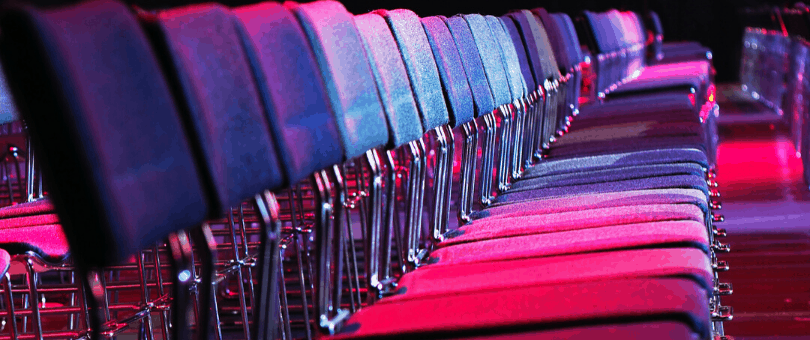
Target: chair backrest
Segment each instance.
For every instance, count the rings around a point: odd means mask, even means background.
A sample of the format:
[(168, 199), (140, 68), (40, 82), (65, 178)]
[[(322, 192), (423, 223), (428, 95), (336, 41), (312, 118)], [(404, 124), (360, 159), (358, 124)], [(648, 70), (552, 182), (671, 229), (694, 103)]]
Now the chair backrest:
[(518, 101), (522, 98), (526, 96), (526, 83), (521, 72), (516, 50), (511, 39), (506, 32), (500, 18), (489, 15), (485, 17), (494, 37), (499, 49), (507, 76), (513, 103)]
[[(12, 99), (12, 96), (5, 75), (0, 71), (0, 124), (11, 122), (19, 120), (19, 115)], [(0, 70), (2, 69), (2, 64), (0, 61)]]
[(493, 111), (496, 106), (494, 98), (486, 74), (481, 56), (474, 41), (472, 33), (465, 19), (459, 15), (449, 18), (442, 17), (455, 41), (473, 96), (475, 111), (475, 117), (483, 116)]
[(454, 128), (474, 120), (475, 109), (472, 90), (465, 71), (460, 53), (451, 33), (445, 22), (446, 18), (436, 16), (423, 18), (421, 20), (435, 59), (443, 87), (444, 95), (447, 101), (449, 111), (450, 123)]
[(584, 61), (581, 44), (574, 24), (571, 18), (566, 13), (555, 13), (551, 15), (560, 23), (559, 26), (563, 28), (570, 38), (566, 39), (563, 39), (566, 43), (568, 53), (574, 65), (578, 64)]
[(522, 36), (512, 17), (508, 15), (501, 16), (501, 19), (503, 24), (515, 50), (523, 80), (525, 81), (527, 92), (533, 92), (537, 90), (537, 84), (535, 81), (531, 66), (529, 63), (529, 58), (527, 50), (524, 44)]
[(237, 30), (245, 46), (263, 101), (286, 177), (290, 183), (296, 183), (314, 172), (340, 162), (346, 157), (335, 116), (330, 106), (326, 87), (310, 44), (293, 14), (281, 4), (269, 2), (233, 9), (238, 19)]
[(572, 67), (573, 62), (570, 60), (565, 47), (567, 36), (563, 34), (560, 28), (548, 12), (542, 8), (537, 8), (532, 11), (539, 17), (542, 24), (545, 29), (554, 53), (555, 58), (561, 68), (568, 70)]
[(408, 73), (421, 115), (424, 129), (428, 131), (449, 123), (449, 115), (443, 92), (435, 59), (420, 19), (413, 11), (403, 9), (383, 10), (378, 11), (386, 20), (397, 42)]
[(532, 10), (530, 19), (528, 17), (529, 24), (533, 26), (535, 31), (535, 38), (538, 39), (538, 46), (544, 61), (544, 75), (545, 79), (559, 79), (561, 75), (558, 63), (554, 55), (554, 53), (548, 34), (536, 13), (536, 10)]
[(143, 20), (150, 28), (154, 43), (162, 58), (188, 131), (192, 145), (196, 148), (199, 165), (206, 177), (209, 185), (212, 215), (216, 216), (264, 189), (275, 189), (287, 182), (276, 154), (276, 147), (271, 135), (269, 124), (248, 57), (235, 26), (236, 19), (228, 9), (220, 5), (197, 5), (162, 11)]
[(395, 40), (384, 18), (376, 13), (369, 13), (355, 17), (355, 23), (363, 39), (371, 64), (389, 124), (389, 133), (390, 137), (388, 147), (394, 148), (422, 137), (424, 132), (407, 72)]
[(352, 16), (343, 5), (335, 1), (317, 1), (304, 4), (286, 1), (283, 5), (294, 13), (307, 37), (317, 60), (327, 91), (346, 153), (346, 158), (356, 158), (371, 149), (386, 145), (389, 139), (386, 119), (366, 52)]
[(484, 17), (478, 14), (469, 14), (463, 16), (467, 22), (472, 33), (473, 40), (477, 47), (482, 60), (487, 78), (497, 106), (503, 105), (511, 103), (511, 94), (505, 69), (500, 54), (500, 50)]
[(199, 225), (208, 214), (207, 198), (169, 88), (146, 36), (129, 8), (116, 1), (98, 0), (51, 10), (39, 10), (27, 6), (13, 7), (3, 12), (1, 24), (4, 32), (2, 53), (4, 65), (15, 100), (30, 129), (32, 138), (40, 156), (52, 199), (57, 209), (77, 266), (104, 266), (121, 261), (142, 248), (153, 245), (171, 232)]
[(516, 11), (508, 14), (515, 23), (521, 35), (525, 47), (527, 51), (528, 60), (533, 76), (536, 87), (534, 89), (541, 87), (546, 79), (543, 69), (545, 63), (536, 36), (539, 35), (539, 30), (537, 30), (536, 25), (532, 25), (532, 14), (527, 10)]

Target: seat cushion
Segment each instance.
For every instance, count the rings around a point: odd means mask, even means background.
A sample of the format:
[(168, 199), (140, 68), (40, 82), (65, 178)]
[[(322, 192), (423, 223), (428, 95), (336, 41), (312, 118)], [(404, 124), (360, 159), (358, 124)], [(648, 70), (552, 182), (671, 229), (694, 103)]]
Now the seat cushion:
[(377, 303), (395, 303), (408, 300), (430, 298), (450, 293), (457, 294), (496, 289), (509, 289), (541, 285), (582, 283), (596, 281), (622, 279), (678, 277), (690, 277), (707, 290), (712, 286), (713, 272), (709, 256), (700, 250), (689, 248), (668, 248), (666, 249), (641, 249), (557, 256), (506, 261), (497, 261), (451, 266), (426, 267), (407, 273), (399, 280), (397, 289), (392, 295), (381, 300)]
[(9, 253), (4, 250), (0, 249), (0, 276), (5, 276), (9, 268), (11, 260)]
[[(456, 338), (472, 335), (478, 335), (487, 330), (520, 329), (545, 329), (559, 325), (590, 325), (611, 320), (641, 317), (659, 320), (682, 320), (704, 339), (709, 336), (710, 320), (706, 293), (697, 282), (687, 279), (668, 278), (660, 279), (614, 280), (573, 284), (550, 285), (459, 294), (450, 294), (433, 298), (413, 300), (400, 303), (379, 304), (360, 310), (350, 318), (339, 333), (336, 339), (352, 339), (388, 336), (404, 338), (416, 338), (428, 336), (432, 338)], [(427, 313), (431, 317), (413, 317)], [(391, 322), (391, 320), (408, 320), (408, 322)]]
[(627, 116), (634, 118), (671, 112), (680, 115), (684, 113), (688, 113), (697, 114), (697, 109), (694, 103), (688, 95), (680, 92), (658, 92), (660, 93), (638, 95), (616, 98), (609, 98), (605, 102), (582, 106), (580, 109), (580, 113), (575, 120), (576, 124), (593, 119), (603, 119), (607, 118), (612, 119)]
[(709, 212), (705, 195), (701, 191), (692, 189), (658, 189), (654, 190), (642, 190), (607, 193), (588, 194), (499, 204), (495, 204), (483, 210), (471, 214), (471, 219), (506, 219), (515, 217), (591, 209), (647, 204), (691, 204), (701, 209), (705, 215)]
[(553, 148), (558, 148), (577, 145), (599, 143), (605, 141), (610, 141), (628, 138), (643, 138), (657, 136), (688, 135), (699, 135), (703, 133), (703, 127), (697, 122), (663, 122), (651, 120), (625, 123), (618, 122), (614, 124), (584, 127), (569, 132), (552, 144)]
[(688, 220), (702, 223), (706, 220), (703, 212), (696, 206), (686, 204), (682, 205), (664, 204), (653, 205), (649, 204), (602, 208), (555, 213), (523, 216), (506, 219), (483, 219), (475, 220), (457, 229), (447, 232), (443, 241), (437, 244), (438, 247), (447, 247), (463, 243), (536, 234), (562, 232), (572, 230), (580, 230), (618, 225), (666, 221), (683, 221)]
[(705, 61), (697, 61), (693, 62), (687, 62), (660, 64), (644, 68), (636, 78), (629, 82), (618, 87), (618, 89), (612, 92), (613, 95), (653, 89), (661, 89), (675, 87), (690, 87), (695, 89), (696, 91), (704, 87), (703, 85), (709, 80), (710, 70), (710, 63)]
[(665, 130), (660, 133), (652, 136), (634, 137), (607, 140), (591, 143), (583, 143), (556, 147), (552, 144), (551, 148), (546, 152), (546, 156), (550, 158), (598, 155), (609, 153), (622, 153), (636, 151), (652, 150), (664, 148), (695, 148), (706, 152), (710, 147), (705, 138), (704, 134), (684, 134), (679, 131), (675, 131), (672, 135), (667, 135)]
[(509, 192), (521, 190), (532, 190), (542, 188), (561, 187), (575, 185), (603, 183), (622, 180), (637, 179), (660, 176), (681, 175), (685, 175), (704, 176), (703, 168), (700, 165), (688, 163), (678, 163), (676, 164), (667, 164), (620, 167), (604, 170), (587, 171), (556, 175), (528, 178), (518, 180), (511, 185)]
[(649, 321), (645, 322), (620, 322), (596, 325), (562, 327), (557, 329), (510, 333), (495, 335), (463, 337), (469, 340), (554, 340), (560, 339), (581, 340), (586, 340), (606, 338), (610, 339), (641, 340), (655, 339), (690, 340), (700, 339), (700, 335), (695, 333), (687, 323), (676, 321)]
[(56, 263), (65, 260), (70, 253), (70, 249), (61, 225), (57, 224), (49, 224), (45, 225), (24, 226), (0, 229), (0, 247), (12, 254), (24, 254), (27, 252), (33, 252), (45, 260)]
[(546, 198), (580, 195), (590, 193), (605, 193), (638, 190), (665, 189), (696, 189), (702, 191), (708, 200), (710, 193), (706, 180), (702, 177), (691, 175), (674, 175), (670, 176), (663, 176), (635, 179), (615, 181), (593, 184), (571, 185), (573, 186), (544, 188), (528, 190), (522, 190), (508, 191), (495, 198), (494, 203), (503, 203), (516, 202)]
[(709, 165), (705, 153), (697, 149), (680, 149), (667, 148), (662, 149), (620, 153), (612, 153), (583, 157), (561, 157), (553, 159), (545, 159), (526, 170), (522, 178), (524, 179), (536, 176), (545, 176), (558, 174), (633, 166), (655, 164), (684, 163), (695, 163), (707, 169)]
[(43, 214), (50, 214), (55, 213), (55, 209), (50, 199), (46, 198), (34, 201), (22, 203), (6, 207), (0, 208), (0, 219), (15, 217), (27, 216)]
[(589, 229), (530, 235), (508, 238), (502, 238), (459, 244), (434, 250), (427, 261), (431, 266), (456, 265), (464, 263), (470, 263), (552, 256), (568, 254), (576, 254), (612, 250), (646, 248), (691, 247), (708, 252), (709, 237), (706, 226), (702, 222), (688, 221), (667, 221), (611, 226)]

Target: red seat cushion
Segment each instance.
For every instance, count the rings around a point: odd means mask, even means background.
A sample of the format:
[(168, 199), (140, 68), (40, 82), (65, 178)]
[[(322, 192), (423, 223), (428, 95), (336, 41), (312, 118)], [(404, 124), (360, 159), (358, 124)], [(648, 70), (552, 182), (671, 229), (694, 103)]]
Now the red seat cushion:
[(45, 214), (51, 214), (55, 213), (55, 208), (49, 199), (46, 198), (35, 201), (22, 203), (6, 207), (0, 208), (0, 219), (15, 217)]
[(657, 204), (659, 205), (640, 205), (590, 209), (548, 214), (523, 216), (506, 219), (482, 219), (471, 222), (448, 234), (455, 236), (450, 237), (438, 244), (440, 248), (462, 243), (534, 234), (559, 232), (602, 227), (606, 226), (665, 221), (693, 221), (701, 223), (705, 221), (705, 216), (699, 208), (693, 205)]
[(690, 204), (701, 207), (706, 207), (706, 197), (701, 191), (693, 189), (656, 189), (652, 190), (639, 190), (619, 192), (587, 194), (517, 202), (495, 205), (474, 214), (473, 218), (480, 219), (498, 219), (581, 210), (648, 204)]
[(707, 294), (697, 282), (687, 279), (651, 279), (613, 280), (562, 285), (547, 285), (459, 294), (448, 294), (432, 298), (374, 305), (360, 310), (350, 318), (336, 337), (338, 339), (352, 339), (378, 337), (417, 338), (421, 337), (440, 338), (456, 338), (472, 335), (479, 335), (483, 332), (546, 329), (562, 325), (570, 327), (580, 324), (590, 324), (619, 319), (632, 320), (636, 318), (663, 320), (683, 320), (702, 337), (708, 337), (710, 325)]
[(29, 251), (33, 251), (41, 257), (46, 260), (55, 262), (64, 260), (69, 255), (69, 247), (63, 231), (61, 225), (57, 224), (49, 224), (47, 225), (25, 226), (19, 227), (0, 229), (0, 248), (4, 249), (12, 254), (22, 254)]
[(694, 247), (708, 251), (709, 236), (706, 227), (703, 223), (692, 221), (669, 221), (621, 225), (579, 230), (502, 238), (453, 245), (435, 250), (427, 261), (433, 266), (550, 256), (636, 248), (659, 248), (677, 246)]
[(495, 289), (511, 289), (530, 286), (554, 284), (567, 284), (585, 282), (637, 278), (689, 277), (700, 283), (706, 290), (712, 286), (713, 272), (708, 255), (699, 249), (689, 248), (670, 248), (668, 249), (641, 249), (546, 257), (505, 261), (497, 261), (448, 266), (427, 266), (406, 274), (398, 281), (398, 288), (394, 295), (382, 299), (377, 303), (395, 303), (406, 300), (427, 298), (449, 294), (456, 294)]
[(619, 322), (610, 324), (575, 327), (570, 327), (558, 329), (533, 331), (493, 335), (465, 337), (466, 340), (557, 340), (561, 339), (576, 340), (611, 339), (636, 340), (662, 339), (679, 340), (694, 340), (700, 337), (692, 331), (688, 324), (676, 321), (650, 321), (648, 322), (624, 323)]
[(53, 213), (49, 214), (26, 216), (5, 218), (0, 220), (0, 232), (5, 229), (34, 226), (41, 225), (58, 224), (59, 220), (57, 215)]
[(10, 265), (11, 260), (10, 256), (8, 252), (2, 249), (0, 249), (0, 277), (4, 276), (8, 270)]

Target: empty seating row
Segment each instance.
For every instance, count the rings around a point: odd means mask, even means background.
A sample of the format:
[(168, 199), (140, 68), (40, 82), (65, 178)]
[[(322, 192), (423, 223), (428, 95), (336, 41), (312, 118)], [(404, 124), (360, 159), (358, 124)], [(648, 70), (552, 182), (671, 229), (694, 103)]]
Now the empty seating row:
[[(586, 12), (577, 20), (541, 9), (516, 10), (499, 17), (475, 14), (423, 17), (403, 8), (353, 15), (335, 1), (264, 3), (232, 8), (210, 3), (151, 12), (132, 8), (114, 0), (93, 0), (56, 9), (14, 4), (0, 14), (0, 57), (15, 104), (28, 128), (41, 172), (29, 170), (27, 190), (34, 192), (34, 178), (45, 177), (46, 197), (0, 209), (0, 250), (0, 267), (23, 263), (4, 277), (4, 318), (10, 319), (9, 338), (100, 338), (135, 330), (144, 338), (358, 338), (581, 338), (607, 335), (641, 339), (654, 336), (683, 339), (724, 337), (723, 322), (731, 319), (731, 309), (719, 300), (733, 290), (718, 277), (729, 266), (716, 255), (729, 250), (717, 211), (715, 104), (710, 53), (697, 45), (661, 46), (660, 22), (647, 30), (641, 15), (629, 11)], [(59, 292), (72, 294), (62, 308), (45, 307), (44, 296)], [(71, 318), (51, 331), (44, 316), (63, 313)], [(590, 76), (597, 95), (583, 101), (582, 84)], [(58, 286), (41, 277), (59, 271)], [(20, 283), (11, 277), (23, 273), (28, 281)], [(124, 285), (137, 291), (128, 297)]]
[(801, 157), (804, 168), (804, 180), (810, 184), (809, 159), (806, 151), (808, 147), (807, 108), (810, 104), (807, 100), (807, 80), (808, 44), (807, 40), (810, 36), (810, 24), (807, 7), (801, 6), (794, 8), (783, 8), (775, 7), (746, 9), (746, 24), (741, 55), (740, 78), (742, 90), (748, 92), (753, 99), (762, 103), (775, 113), (775, 120), (788, 126), (796, 154)]

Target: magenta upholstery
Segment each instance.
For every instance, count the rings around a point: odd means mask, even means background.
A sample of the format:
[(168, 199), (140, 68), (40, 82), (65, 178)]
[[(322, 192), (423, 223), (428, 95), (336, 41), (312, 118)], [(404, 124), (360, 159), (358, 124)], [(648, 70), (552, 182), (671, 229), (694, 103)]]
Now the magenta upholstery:
[(476, 220), (448, 233), (446, 239), (437, 246), (442, 247), (448, 247), (463, 243), (535, 234), (552, 233), (574, 230), (582, 230), (607, 226), (666, 221), (688, 221), (703, 222), (705, 218), (704, 214), (697, 206), (689, 205), (659, 204), (661, 205), (635, 205), (616, 207), (591, 209), (539, 215), (533, 215), (503, 219), (484, 219)]
[(702, 222), (688, 221), (657, 222), (620, 225), (553, 233), (537, 234), (507, 238), (501, 238), (460, 244), (441, 248), (434, 251), (428, 261), (431, 266), (449, 265), (502, 260), (550, 256), (612, 250), (643, 248), (657, 248), (677, 246), (687, 246), (707, 250), (709, 238), (706, 227)]
[(606, 193), (587, 194), (517, 202), (495, 205), (472, 215), (473, 219), (497, 219), (580, 210), (647, 204), (691, 204), (697, 206), (706, 214), (708, 208), (705, 195), (701, 191), (692, 189), (659, 189), (655, 190), (642, 190)]
[[(508, 289), (459, 294), (449, 294), (429, 299), (420, 299), (399, 303), (380, 304), (362, 309), (352, 316), (335, 339), (358, 339), (388, 336), (416, 339), (427, 335), (450, 334), (456, 337), (479, 334), (483, 331), (510, 328), (541, 329), (563, 324), (572, 325), (583, 322), (593, 322), (640, 317), (671, 320), (684, 320), (700, 337), (706, 337), (709, 331), (708, 300), (706, 293), (697, 282), (687, 279), (668, 278), (664, 279), (623, 279), (573, 284), (545, 285), (515, 289)], [(392, 320), (406, 320), (409, 322), (392, 322)]]
[(0, 208), (0, 219), (3, 219), (12, 217), (27, 216), (41, 214), (51, 214), (55, 213), (54, 207), (49, 198), (45, 198), (35, 201), (22, 203), (6, 207)]
[(57, 262), (64, 260), (70, 252), (66, 238), (60, 224), (48, 224), (46, 225), (22, 226), (0, 230), (0, 247), (12, 254), (23, 254), (30, 251), (35, 253), (39, 256), (48, 261)]
[(713, 274), (709, 257), (702, 250), (687, 248), (672, 248), (668, 249), (642, 249), (555, 256), (548, 257), (476, 263), (451, 266), (427, 267), (404, 275), (399, 281), (397, 290), (392, 296), (382, 299), (377, 303), (397, 303), (408, 300), (430, 298), (445, 295), (450, 290), (455, 294), (497, 289), (509, 289), (542, 285), (582, 283), (600, 280), (611, 280), (625, 278), (640, 279), (645, 278), (688, 277), (700, 283), (705, 290), (711, 287)]

